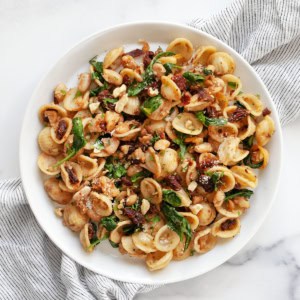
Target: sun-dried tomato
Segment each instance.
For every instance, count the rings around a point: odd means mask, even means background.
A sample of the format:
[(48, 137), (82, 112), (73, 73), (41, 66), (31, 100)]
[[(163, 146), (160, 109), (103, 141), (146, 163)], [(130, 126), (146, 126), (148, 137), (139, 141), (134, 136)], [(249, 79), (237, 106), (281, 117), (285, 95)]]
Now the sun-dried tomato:
[(141, 212), (128, 207), (125, 207), (123, 210), (124, 215), (128, 217), (132, 222), (134, 224), (138, 226), (143, 225), (141, 224), (145, 223), (145, 218), (143, 214)]
[(228, 119), (229, 122), (237, 122), (243, 119), (249, 115), (249, 111), (246, 110), (246, 109), (239, 107), (230, 115), (230, 117)]

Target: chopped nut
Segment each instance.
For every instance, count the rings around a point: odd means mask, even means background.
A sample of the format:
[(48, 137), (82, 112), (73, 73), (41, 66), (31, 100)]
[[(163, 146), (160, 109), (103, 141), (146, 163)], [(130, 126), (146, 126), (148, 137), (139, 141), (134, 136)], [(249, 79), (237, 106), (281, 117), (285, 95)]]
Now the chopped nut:
[(63, 215), (63, 211), (65, 210), (61, 207), (56, 207), (54, 210), (56, 216), (58, 217), (62, 217)]
[(188, 190), (190, 191), (194, 191), (197, 187), (197, 182), (196, 181), (192, 181), (188, 186)]
[(131, 206), (131, 205), (135, 204), (138, 199), (137, 195), (135, 194), (131, 195), (126, 199), (126, 205)]
[(130, 145), (122, 145), (120, 148), (120, 149), (125, 155), (129, 153), (128, 152), (130, 147)]
[(100, 105), (99, 101), (98, 103), (91, 103), (89, 104), (89, 108), (92, 114), (94, 114), (100, 111), (98, 111)]
[(157, 96), (159, 93), (158, 89), (155, 89), (151, 87), (150, 86), (147, 90), (147, 93), (149, 97)]
[(113, 97), (116, 98), (122, 97), (126, 92), (126, 90), (127, 88), (125, 84), (122, 84), (121, 86), (114, 89), (113, 92)]
[(148, 200), (144, 199), (142, 200), (141, 209), (141, 213), (144, 215), (147, 213), (150, 208), (150, 202)]
[(159, 63), (155, 63), (153, 66), (153, 71), (154, 75), (158, 77), (159, 78), (161, 78), (166, 72), (166, 70), (163, 65)]

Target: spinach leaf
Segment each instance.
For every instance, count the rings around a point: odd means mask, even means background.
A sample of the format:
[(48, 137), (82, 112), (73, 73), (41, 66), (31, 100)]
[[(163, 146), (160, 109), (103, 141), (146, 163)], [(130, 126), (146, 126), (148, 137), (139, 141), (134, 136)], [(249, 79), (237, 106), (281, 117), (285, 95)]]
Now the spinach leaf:
[(57, 167), (74, 156), (78, 151), (86, 145), (86, 141), (84, 137), (83, 126), (81, 118), (77, 118), (79, 117), (72, 119), (72, 126), (73, 124), (72, 131), (73, 135), (74, 135), (72, 147), (71, 146), (68, 152), (68, 155), (64, 158), (56, 163), (53, 167)]
[(150, 219), (150, 222), (154, 223), (152, 224), (154, 225), (160, 221), (161, 219), (159, 215), (157, 215)]
[(254, 139), (254, 135), (248, 137), (242, 141), (243, 145), (244, 148), (248, 150), (253, 146)]
[(145, 169), (146, 170), (143, 170), (137, 173), (132, 176), (131, 177), (131, 182), (134, 183), (143, 178), (148, 177), (151, 175), (151, 172)]
[(205, 174), (209, 176), (211, 179), (214, 185), (214, 190), (217, 191), (218, 187), (222, 184), (221, 180), (224, 175), (224, 172), (205, 172)]
[(196, 116), (200, 122), (201, 122), (206, 126), (225, 126), (223, 125), (227, 124), (227, 120), (224, 118), (210, 118), (205, 116), (203, 112), (204, 111), (198, 111), (200, 112), (196, 112)]
[(238, 107), (246, 109), (246, 108), (243, 104), (238, 101), (237, 101), (233, 104), (236, 105)]
[(253, 191), (246, 189), (234, 189), (230, 191), (225, 193), (225, 201), (232, 199), (239, 196), (242, 197), (249, 198), (253, 195)]
[(184, 140), (186, 136), (186, 135), (177, 131), (176, 133), (177, 137), (177, 138), (173, 140), (174, 143), (178, 145), (180, 149), (179, 154), (180, 159), (183, 160), (185, 155), (187, 151), (187, 147), (184, 141)]
[(95, 71), (92, 74), (92, 79), (98, 79), (102, 82), (104, 81), (103, 74), (103, 62), (96, 61), (97, 56), (95, 56), (88, 62), (94, 67)]
[(155, 132), (150, 141), (152, 145), (155, 144), (156, 141), (160, 140), (160, 136)]
[(171, 72), (172, 74), (172, 70), (173, 68), (182, 69), (182, 67), (178, 65), (171, 63), (167, 63), (163, 64), (163, 65), (166, 70), (166, 75), (170, 74)]
[(118, 223), (117, 217), (113, 215), (114, 216), (111, 216), (105, 217), (101, 219), (100, 224), (103, 225), (106, 230), (110, 231), (114, 230), (117, 226), (117, 221)]
[(92, 241), (91, 242), (88, 248), (89, 250), (94, 248), (95, 246), (99, 244), (103, 241), (107, 239), (108, 239), (109, 235), (107, 232), (102, 238), (98, 239), (96, 239)]
[(174, 191), (170, 190), (163, 190), (163, 201), (167, 202), (171, 205), (175, 207), (177, 207), (181, 205), (181, 200), (178, 195)]
[(205, 79), (205, 77), (204, 76), (200, 74), (196, 74), (191, 72), (185, 72), (184, 74), (183, 72), (183, 77), (189, 81), (191, 83), (200, 83), (204, 81)]
[(237, 83), (235, 82), (229, 82), (227, 83), (230, 88), (235, 89), (237, 88)]
[(186, 219), (176, 211), (176, 209), (165, 202), (163, 202), (162, 207), (162, 211), (166, 219), (167, 223), (171, 230), (175, 231), (179, 236), (181, 241), (182, 241), (184, 235), (186, 239), (184, 249), (185, 251), (188, 247), (190, 243), (192, 236), (192, 231), (190, 225)]
[(119, 100), (117, 99), (105, 98), (102, 100), (105, 104), (110, 103), (112, 103), (113, 104), (117, 102)]
[(144, 113), (147, 117), (148, 116), (156, 110), (162, 105), (163, 101), (161, 96), (159, 95), (149, 98), (142, 104), (141, 109)]
[(252, 163), (251, 157), (251, 153), (246, 157), (244, 158), (243, 163), (248, 166), (254, 169), (259, 168), (263, 165), (264, 161), (264, 160), (261, 161), (255, 164), (256, 163)]
[(109, 171), (106, 175), (107, 176), (110, 178), (120, 178), (126, 174), (126, 170), (124, 166), (119, 162), (112, 158), (110, 158), (106, 160), (106, 163), (104, 167)]
[(123, 229), (122, 228), (124, 234), (128, 236), (129, 235), (131, 235), (136, 232), (141, 230), (141, 228), (134, 224), (131, 224), (124, 226)]
[(110, 243), (113, 248), (118, 248), (119, 246), (119, 244), (114, 242), (110, 240), (109, 241)]
[(143, 81), (136, 84), (131, 85), (128, 89), (128, 96), (135, 96), (137, 95), (155, 80), (153, 72), (153, 66), (157, 61), (159, 58), (167, 56), (171, 56), (175, 54), (171, 52), (161, 52), (154, 57), (151, 62), (146, 69), (143, 75)]
[(109, 83), (105, 82), (104, 81), (103, 86), (100, 87), (99, 85), (97, 88), (90, 90), (90, 97), (94, 97), (98, 95), (101, 92), (108, 89), (108, 84)]
[(203, 70), (203, 74), (207, 76), (210, 75), (214, 74), (213, 73), (212, 70), (211, 70), (204, 68)]
[(74, 98), (75, 99), (83, 95), (82, 94), (79, 90), (77, 90), (75, 95)]

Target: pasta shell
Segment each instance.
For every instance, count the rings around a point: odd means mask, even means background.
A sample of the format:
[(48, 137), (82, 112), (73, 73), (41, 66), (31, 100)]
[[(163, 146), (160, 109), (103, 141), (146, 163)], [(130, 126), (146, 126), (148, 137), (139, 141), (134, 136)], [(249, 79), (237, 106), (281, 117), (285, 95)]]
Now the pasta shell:
[(64, 225), (71, 229), (72, 231), (77, 232), (81, 231), (84, 226), (88, 221), (88, 216), (81, 213), (79, 209), (74, 203), (69, 203), (71, 204), (66, 205), (63, 212), (63, 221)]
[(265, 116), (263, 120), (259, 122), (256, 128), (256, 130), (255, 137), (259, 146), (265, 146), (270, 140), (275, 131), (275, 126), (273, 121), (268, 115), (266, 116)]
[(211, 203), (203, 202), (202, 204), (201, 202), (202, 208), (198, 213), (197, 216), (199, 220), (199, 225), (202, 226), (206, 226), (212, 223), (214, 220), (216, 216), (216, 211), (214, 207)]
[(129, 68), (125, 68), (121, 70), (120, 74), (124, 79), (124, 76), (126, 76), (132, 80), (133, 81), (142, 82), (143, 80), (142, 76), (136, 71)]
[(43, 152), (51, 156), (56, 156), (62, 153), (63, 147), (62, 145), (55, 143), (51, 136), (51, 129), (50, 127), (46, 127), (40, 131), (38, 138), (38, 143), (42, 152)]
[(96, 173), (90, 174), (92, 175), (86, 177), (85, 179), (88, 180), (90, 180), (100, 175), (100, 174), (104, 168), (106, 162), (105, 159), (99, 159), (98, 162), (98, 166), (96, 171), (94, 172)]
[(233, 237), (239, 233), (240, 231), (240, 219), (238, 218), (221, 218), (221, 219), (214, 223), (211, 229), (211, 232), (213, 236), (216, 236), (222, 238), (229, 238)]
[(189, 163), (185, 178), (185, 179), (187, 186), (193, 181), (195, 181), (198, 175), (198, 170), (197, 172), (196, 165), (197, 165), (195, 161), (193, 161)]
[(69, 203), (72, 199), (73, 194), (69, 192), (64, 191), (60, 188), (59, 184), (59, 180), (55, 178), (50, 178), (45, 181), (44, 184), (45, 191), (46, 191), (48, 195), (51, 199), (59, 204), (64, 205)]
[(126, 104), (123, 109), (123, 112), (130, 115), (139, 115), (140, 113), (140, 109), (141, 103), (138, 97), (128, 97), (128, 100)]
[(229, 166), (233, 165), (242, 160), (249, 154), (249, 150), (244, 150), (239, 148), (240, 139), (238, 138), (232, 137), (228, 137), (224, 139), (224, 140), (220, 145), (218, 151), (218, 156), (220, 161), (225, 165), (229, 165)]
[(161, 150), (158, 155), (161, 168), (161, 172), (160, 176), (164, 177), (168, 175), (168, 174), (172, 174), (176, 169), (178, 165), (178, 160), (179, 160), (177, 152), (174, 149), (168, 148), (164, 150)]
[(172, 251), (168, 252), (163, 252), (157, 251), (153, 253), (149, 253), (146, 258), (146, 262), (147, 266), (150, 271), (153, 271), (165, 268), (170, 262), (171, 261), (173, 256), (173, 252)]
[(199, 224), (199, 220), (197, 216), (192, 213), (188, 212), (180, 212), (180, 214), (186, 218), (189, 223), (191, 227), (192, 231), (195, 231), (197, 228)]
[(161, 84), (162, 82), (161, 89), (161, 94), (163, 97), (164, 98), (170, 101), (180, 101), (181, 97), (181, 92), (179, 88), (176, 84), (171, 78), (166, 76), (162, 76), (161, 79)]
[(217, 211), (223, 216), (230, 218), (237, 218), (241, 215), (242, 215), (245, 210), (246, 209), (250, 207), (249, 202), (243, 197), (236, 197), (236, 198), (226, 201), (223, 200), (219, 205), (215, 206)]
[(107, 196), (103, 194), (100, 194), (96, 192), (91, 192), (90, 194), (90, 198), (92, 206), (92, 209), (97, 215), (102, 216), (107, 216), (111, 215), (112, 211), (112, 203), (111, 199)]
[(69, 118), (65, 117), (65, 118), (60, 119), (56, 126), (51, 128), (51, 136), (55, 143), (60, 144), (64, 143), (67, 139), (70, 134), (71, 134), (72, 128), (72, 120)]
[(138, 232), (134, 232), (136, 233), (132, 234), (132, 239), (135, 246), (142, 251), (146, 253), (148, 253), (155, 252), (156, 250), (154, 243), (154, 239), (152, 235), (149, 234), (142, 231)]
[(176, 38), (169, 44), (166, 50), (167, 51), (173, 52), (180, 55), (182, 58), (183, 62), (189, 61), (193, 54), (193, 47), (192, 43), (188, 40), (184, 38)]
[(224, 52), (215, 52), (208, 58), (208, 62), (207, 63), (214, 66), (215, 68), (215, 73), (218, 75), (230, 74), (234, 73), (235, 67), (235, 63), (232, 57), (228, 54)]
[(193, 244), (191, 241), (189, 245), (186, 250), (185, 247), (185, 242), (186, 240), (185, 235), (182, 240), (183, 241), (180, 241), (176, 248), (173, 251), (173, 260), (178, 261), (186, 259), (190, 257), (191, 256), (191, 252), (193, 245)]
[(85, 186), (83, 187), (73, 195), (73, 201), (78, 201), (78, 202), (88, 198), (88, 195), (89, 197), (91, 191), (91, 187), (87, 186)]
[(121, 238), (121, 242), (122, 246), (127, 253), (131, 256), (133, 257), (144, 258), (146, 257), (146, 254), (144, 252), (137, 248), (133, 242), (132, 236), (124, 236)]
[[(198, 111), (203, 110), (209, 106), (211, 105), (211, 101), (205, 101), (201, 99), (197, 93), (190, 98), (190, 102), (186, 105), (184, 106), (184, 110), (189, 111)], [(213, 98), (212, 99), (213, 101)]]
[(156, 234), (154, 240), (154, 244), (157, 250), (164, 252), (168, 252), (173, 250), (176, 248), (180, 241), (180, 239), (177, 233), (171, 230), (168, 225), (164, 225), (164, 226), (160, 228), (158, 232)]
[(262, 157), (263, 163), (261, 167), (259, 168), (262, 169), (266, 168), (267, 164), (268, 166), (269, 158), (269, 152), (267, 151), (268, 150), (260, 146), (257, 146), (260, 153), (260, 157)]
[(113, 70), (108, 69), (104, 69), (103, 72), (103, 77), (107, 82), (116, 86), (118, 86), (122, 85), (123, 81), (123, 77), (117, 72)]
[(172, 126), (178, 131), (189, 135), (198, 135), (202, 132), (203, 126), (203, 124), (198, 120), (194, 114), (185, 112), (177, 115), (172, 122)]
[(88, 106), (89, 95), (89, 91), (83, 94), (76, 89), (78, 88), (73, 88), (69, 90), (66, 95), (63, 102), (64, 108), (69, 111), (79, 111), (87, 108)]
[(97, 160), (98, 159), (93, 159), (88, 156), (83, 155), (79, 155), (77, 158), (77, 162), (80, 166), (82, 171), (82, 174), (84, 177), (88, 177), (92, 175), (96, 172), (98, 167)]
[(158, 182), (151, 178), (146, 178), (142, 180), (140, 184), (140, 189), (142, 194), (144, 198), (148, 200), (152, 203), (154, 204), (158, 204), (161, 203), (162, 199), (162, 190), (161, 186)]
[(121, 123), (116, 127), (114, 133), (113, 131), (113, 136), (123, 141), (129, 141), (135, 138), (141, 130), (141, 127), (136, 128), (136, 121), (126, 121), (122, 123)]
[(247, 166), (234, 166), (230, 169), (233, 174), (237, 183), (242, 187), (240, 188), (244, 188), (248, 187), (253, 188), (257, 187), (258, 181), (257, 177), (251, 168)]
[(54, 176), (60, 173), (60, 168), (53, 168), (52, 166), (56, 164), (62, 157), (56, 157), (50, 156), (44, 153), (41, 153), (38, 158), (38, 165), (41, 171), (46, 174), (52, 176)]
[(118, 59), (121, 57), (124, 52), (124, 48), (123, 47), (120, 47), (113, 49), (108, 52), (105, 57), (103, 63), (103, 68), (106, 69), (112, 67), (110, 68), (114, 69), (119, 66), (121, 62), (118, 63)]
[(145, 167), (157, 177), (157, 178), (161, 176), (162, 169), (159, 157), (156, 153), (152, 147), (149, 147), (145, 153)]
[(63, 100), (65, 96), (67, 89), (66, 85), (64, 83), (60, 83), (55, 87), (54, 94), (55, 103), (61, 103)]
[(158, 59), (158, 62), (163, 65), (167, 63), (176, 64), (177, 64), (177, 59), (175, 55), (174, 56), (170, 56), (162, 57)]
[(110, 138), (102, 138), (101, 140), (103, 144), (104, 148), (105, 149), (99, 150), (94, 148), (94, 152), (90, 154), (90, 157), (94, 158), (95, 157), (107, 157), (115, 153), (117, 150), (120, 144), (120, 142), (118, 138), (117, 137), (114, 137)]
[(89, 246), (91, 246), (91, 245), (89, 237), (89, 228), (90, 224), (88, 223), (86, 223), (83, 227), (80, 232), (79, 238), (82, 246), (83, 246), (84, 250), (88, 252), (92, 252), (94, 248)]
[(263, 110), (263, 105), (261, 101), (260, 101), (258, 97), (252, 94), (242, 94), (236, 97), (236, 98), (252, 115), (257, 117), (261, 115)]
[(208, 59), (211, 55), (217, 51), (217, 49), (213, 46), (200, 46), (196, 51), (193, 59), (192, 62), (195, 65), (200, 65), (204, 66), (207, 65)]
[(241, 80), (237, 77), (231, 74), (226, 74), (221, 77), (222, 79), (226, 84), (226, 93), (224, 94), (228, 95), (229, 100), (231, 100), (233, 99), (241, 92), (242, 88), (242, 84)]
[(51, 103), (50, 104), (46, 104), (40, 107), (38, 114), (39, 115), (39, 119), (42, 124), (49, 124), (51, 118), (51, 114), (48, 113), (52, 113), (52, 122), (54, 123), (59, 119), (57, 118), (65, 117), (67, 116), (67, 112), (64, 108), (59, 105), (58, 105)]
[(199, 232), (195, 235), (194, 244), (194, 249), (197, 253), (201, 253), (202, 254), (207, 252), (214, 248), (216, 244), (217, 240), (217, 238), (211, 234), (211, 229), (209, 228), (207, 228)]
[(79, 165), (78, 164), (73, 162), (67, 161), (61, 165), (61, 175), (64, 182), (66, 186), (69, 190), (75, 191), (79, 189), (82, 181), (83, 176), (82, 175), (82, 171)]
[(220, 178), (221, 182), (219, 189), (224, 192), (227, 192), (233, 189), (235, 185), (235, 176), (234, 178), (232, 171), (227, 168), (223, 166), (215, 166), (213, 167), (208, 169), (207, 172), (211, 173), (218, 172), (222, 173), (223, 175), (221, 179)]
[(246, 139), (246, 138), (251, 136), (255, 133), (256, 127), (256, 126), (251, 116), (249, 116), (240, 121), (241, 123), (240, 122), (241, 127), (239, 129), (238, 137), (242, 140)]
[(152, 132), (164, 132), (167, 125), (167, 122), (163, 120), (156, 120), (158, 121), (147, 119), (144, 123), (144, 129), (145, 127), (147, 131)]
[(237, 137), (238, 135), (238, 129), (236, 125), (231, 123), (228, 123), (223, 126), (208, 126), (208, 134), (211, 138), (220, 143), (223, 142), (226, 138), (231, 137)]

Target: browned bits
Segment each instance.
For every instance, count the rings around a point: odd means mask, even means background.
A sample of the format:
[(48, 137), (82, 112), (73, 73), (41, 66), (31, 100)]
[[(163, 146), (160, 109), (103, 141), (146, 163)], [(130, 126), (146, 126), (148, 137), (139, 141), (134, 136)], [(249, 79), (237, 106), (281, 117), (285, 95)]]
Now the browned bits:
[(129, 76), (128, 75), (124, 75), (123, 80), (123, 84), (127, 85), (128, 86), (131, 82), (131, 80)]
[(130, 179), (126, 177), (122, 177), (121, 179), (121, 183), (125, 185), (126, 186), (132, 186), (132, 183)]
[(82, 214), (86, 214), (87, 212), (86, 200), (84, 199), (80, 200), (73, 201), (75, 202), (75, 206), (78, 208), (81, 213)]
[(65, 134), (67, 130), (67, 122), (63, 119), (59, 121), (56, 131), (56, 136), (58, 140), (62, 139)]
[(79, 183), (79, 181), (76, 174), (73, 169), (66, 166), (65, 165), (65, 169), (68, 174), (70, 182), (72, 183), (70, 184), (74, 184)]
[(264, 116), (272, 114), (271, 113), (271, 109), (270, 111), (267, 107), (263, 110), (262, 115)]
[(94, 236), (95, 234), (95, 231), (93, 226), (90, 222), (88, 225), (88, 237), (90, 241)]
[(45, 111), (43, 115), (43, 121), (47, 123), (50, 123), (51, 124), (56, 122), (57, 120), (57, 116), (58, 118), (57, 112), (54, 110), (49, 109)]
[(221, 230), (225, 231), (227, 230), (231, 230), (235, 227), (236, 223), (236, 220), (234, 219), (229, 219), (227, 220), (221, 224)]
[(201, 171), (202, 170), (213, 167), (214, 165), (218, 165), (219, 163), (219, 161), (215, 159), (209, 158), (211, 159), (206, 159), (200, 162), (199, 161), (198, 167)]
[(182, 188), (181, 184), (181, 180), (180, 176), (176, 174), (177, 175), (169, 175), (165, 177), (166, 184), (170, 186), (173, 190), (178, 191)]
[(210, 106), (206, 108), (205, 111), (206, 116), (210, 118), (217, 118), (222, 115), (222, 112), (218, 110), (214, 107), (212, 106)]
[(232, 113), (228, 119), (229, 122), (237, 122), (243, 119), (249, 115), (249, 111), (246, 110), (246, 109), (239, 107)]
[(138, 49), (135, 49), (124, 54), (125, 55), (129, 55), (133, 57), (138, 57), (144, 54), (144, 52), (140, 49), (136, 48)]
[(108, 98), (113, 98), (109, 90), (105, 90), (101, 91), (98, 95), (98, 100), (100, 103), (103, 99)]
[(143, 63), (146, 68), (151, 62), (154, 56), (154, 52), (152, 51), (148, 51), (144, 54)]
[(132, 222), (134, 224), (138, 226), (141, 226), (144, 222), (145, 224), (145, 218), (140, 211), (135, 210), (127, 207), (126, 206), (123, 210), (123, 214), (129, 218)]
[(207, 175), (201, 174), (199, 177), (198, 181), (201, 186), (202, 186), (205, 191), (209, 193), (214, 191), (214, 185), (212, 179)]
[(198, 94), (197, 92), (200, 101), (211, 102), (213, 102), (214, 98), (210, 95), (206, 89), (201, 88), (198, 92)]
[(181, 91), (186, 90), (186, 79), (180, 74), (176, 75), (175, 74), (172, 78), (172, 79), (176, 84)]

